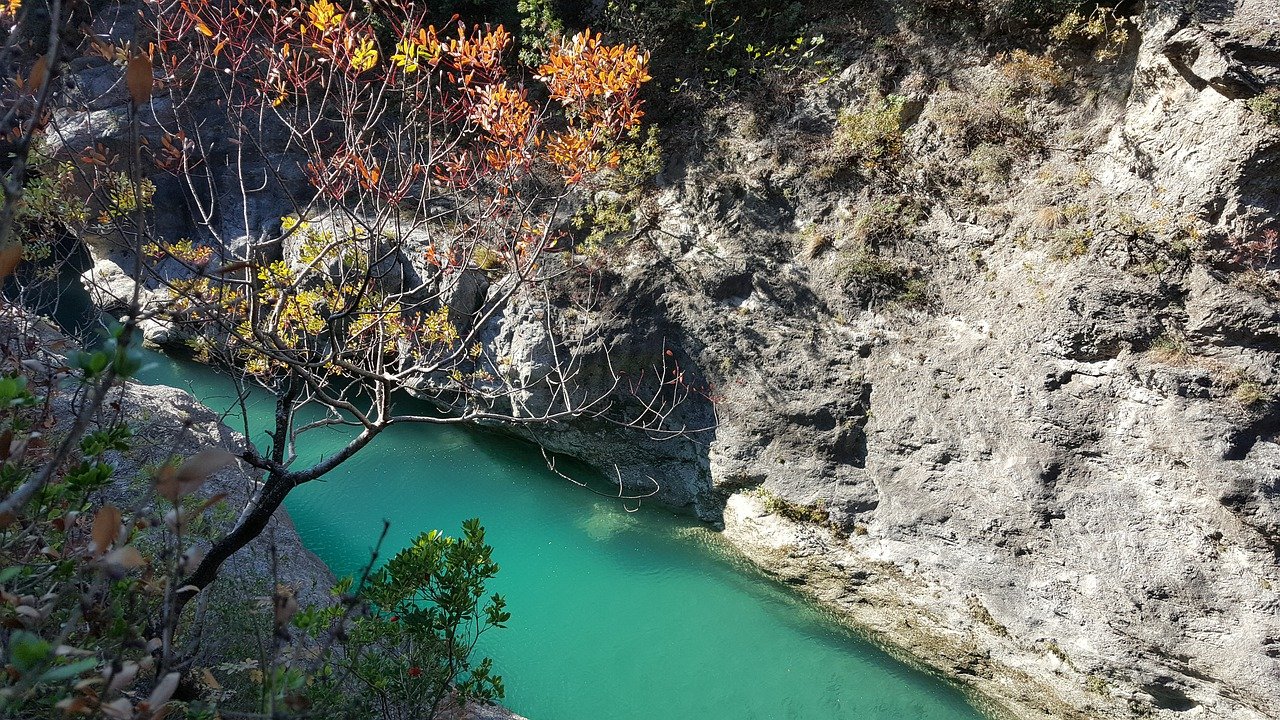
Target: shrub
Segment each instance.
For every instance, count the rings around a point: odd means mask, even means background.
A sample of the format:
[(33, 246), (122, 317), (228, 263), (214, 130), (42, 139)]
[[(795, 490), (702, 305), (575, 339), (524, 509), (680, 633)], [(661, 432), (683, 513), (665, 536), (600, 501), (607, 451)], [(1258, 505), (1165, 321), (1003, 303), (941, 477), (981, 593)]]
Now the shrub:
[(1128, 41), (1133, 21), (1119, 14), (1118, 9), (1098, 5), (1086, 14), (1078, 7), (1067, 13), (1050, 31), (1050, 37), (1058, 42), (1083, 41), (1093, 43), (1092, 55), (1096, 61), (1104, 61), (1116, 58)]
[(925, 210), (921, 204), (911, 196), (904, 194), (876, 201), (858, 215), (853, 227), (852, 238), (855, 242), (873, 249), (886, 245), (896, 244), (907, 239), (918, 225), (925, 220)]
[[(0, 680), (0, 716), (34, 718), (96, 713), (115, 718), (132, 718), (139, 707), (160, 712), (175, 691), (180, 674), (171, 670), (179, 655), (169, 587), (189, 558), (189, 534), (196, 519), (214, 504), (206, 501), (185, 502), (229, 454), (213, 450), (162, 468), (151, 480), (158, 496), (153, 504), (135, 510), (90, 502), (115, 480), (114, 455), (131, 449), (134, 441), (128, 424), (104, 402), (109, 392), (141, 367), (141, 357), (121, 327), (98, 349), (70, 353), (65, 360), (47, 353), (57, 340), (38, 330), (35, 322), (9, 305), (0, 303), (0, 357), (13, 370), (0, 378), (0, 424), (6, 450), (0, 462), (0, 635), (8, 665)], [(63, 366), (71, 372), (65, 382), (60, 375)]]
[[(485, 583), (499, 571), (478, 520), (466, 521), (461, 539), (426, 532), (356, 588), (350, 581), (336, 588), (344, 602), (298, 614), (292, 591), (282, 586), (257, 598), (274, 601), (256, 608), (253, 595), (199, 603), (193, 617), (176, 613), (175, 585), (200, 559), (202, 540), (211, 536), (222, 495), (198, 497), (203, 482), (233, 459), (227, 451), (211, 448), (145, 468), (139, 477), (117, 477), (120, 456), (141, 449), (119, 407), (93, 403), (141, 367), (141, 357), (119, 330), (96, 350), (71, 352), (63, 361), (28, 349), (57, 345), (56, 340), (14, 325), (14, 308), (0, 305), (0, 365), (14, 369), (0, 376), (0, 432), (7, 448), (0, 465), (0, 643), (8, 667), (0, 677), (0, 715), (35, 720), (84, 715), (114, 718), (253, 716), (431, 718), (443, 703), (502, 697), (503, 687), (489, 660), (470, 660), (477, 636), (510, 620), (501, 596), (485, 597)], [(187, 671), (198, 660), (210, 660), (205, 625), (210, 623), (220, 648), (240, 648), (251, 658)], [(115, 497), (126, 484), (139, 496), (120, 506), (100, 501), (104, 494)], [(185, 429), (174, 426), (175, 437), (148, 438), (157, 447), (170, 446)], [(309, 631), (305, 637), (291, 636), (290, 623)], [(193, 681), (177, 700), (182, 675)], [(56, 371), (65, 364), (73, 374), (66, 380)], [(32, 485), (47, 469), (48, 481)]]
[(1008, 182), (1015, 160), (1014, 152), (1004, 145), (992, 143), (983, 143), (973, 150), (966, 159), (966, 164), (979, 182), (988, 185), (1000, 185)]
[[(485, 598), (486, 583), (495, 577), (499, 569), (478, 519), (465, 520), (461, 538), (448, 537), (437, 531), (422, 534), (355, 589), (369, 604), (366, 611), (349, 624), (345, 647), (325, 658), (316, 688), (310, 693), (329, 716), (397, 718), (433, 717), (443, 703), (502, 698), (504, 691), (502, 677), (492, 674), (492, 661), (487, 657), (473, 664), (471, 654), (479, 637), (492, 629), (505, 627), (510, 615), (500, 594)], [(319, 635), (342, 621), (345, 610), (341, 604), (321, 609), (310, 608), (296, 617), (295, 625)], [(349, 577), (334, 590), (339, 596), (352, 590), (355, 581)], [(353, 678), (368, 686), (359, 693), (350, 693)]]
[(995, 86), (982, 93), (946, 92), (935, 103), (933, 114), (943, 137), (970, 151), (982, 144), (997, 144), (1026, 141), (1031, 135), (1030, 122), (1023, 109), (1013, 105), (1008, 88)]
[(1033, 25), (1042, 27), (1059, 22), (1065, 15), (1078, 10), (1086, 0), (996, 0), (988, 5), (988, 14), (994, 18), (1006, 18), (1019, 20)]
[(707, 0), (698, 3), (685, 0), (602, 0), (596, 3), (591, 25), (612, 37), (624, 38), (652, 51), (658, 62), (653, 74), (674, 93), (689, 88), (707, 89), (718, 94), (734, 94), (761, 81), (783, 77), (778, 86), (794, 87), (798, 84), (787, 75), (827, 73), (828, 64), (822, 55), (827, 41), (801, 2), (763, 4), (750, 0)]
[(813, 505), (805, 505), (788, 500), (762, 487), (753, 489), (752, 494), (759, 498), (765, 511), (796, 522), (808, 523), (825, 526), (830, 523), (830, 516), (825, 507), (825, 503), (820, 499)]
[(884, 302), (896, 302), (902, 305), (918, 307), (928, 303), (928, 285), (924, 278), (919, 276), (920, 269), (909, 262), (880, 254), (860, 243), (841, 255), (837, 268), (838, 274), (847, 291), (861, 304), (869, 307)]
[(861, 110), (845, 110), (840, 114), (834, 139), (834, 150), (838, 156), (867, 170), (875, 170), (899, 155), (903, 148), (903, 137), (901, 119), (905, 98), (892, 95), (886, 98), (871, 98)]
[(23, 259), (38, 271), (43, 279), (57, 273), (57, 264), (45, 264), (51, 259), (54, 245), (66, 234), (74, 233), (89, 220), (88, 207), (75, 189), (76, 169), (70, 162), (55, 162), (43, 156), (38, 147), (32, 158), (32, 170), (26, 180), (21, 204), (17, 205), (14, 220), (15, 229), (24, 242)]
[(1059, 228), (1052, 233), (1049, 249), (1049, 256), (1056, 260), (1067, 260), (1083, 256), (1087, 253), (1094, 239), (1094, 232), (1086, 229), (1064, 228)]
[(618, 166), (604, 177), (601, 189), (574, 216), (571, 222), (576, 229), (587, 231), (578, 248), (585, 253), (593, 253), (604, 248), (608, 240), (635, 231), (637, 211), (642, 210), (652, 186), (652, 181), (664, 168), (664, 160), (656, 128), (651, 126), (645, 134), (633, 133), (624, 141), (615, 144), (613, 150), (618, 153)]
[(1047, 53), (1034, 55), (1022, 49), (1016, 49), (1009, 53), (1003, 53), (997, 56), (996, 61), (1001, 73), (1009, 84), (1014, 93), (1021, 95), (1032, 94), (1047, 94), (1059, 88), (1067, 82), (1069, 76), (1057, 62)]
[(1280, 232), (1275, 229), (1267, 229), (1260, 232), (1255, 237), (1233, 236), (1229, 239), (1232, 255), (1232, 261), (1250, 270), (1265, 271), (1275, 262), (1280, 260)]
[(1250, 110), (1260, 116), (1269, 123), (1276, 126), (1280, 126), (1280, 88), (1269, 88), (1264, 92), (1247, 100), (1246, 105)]
[(517, 0), (517, 10), (521, 17), (520, 24), (521, 30), (520, 37), (521, 49), (519, 55), (521, 61), (530, 66), (535, 66), (541, 62), (551, 48), (551, 38), (558, 37), (564, 33), (564, 25), (556, 9), (554, 0)]

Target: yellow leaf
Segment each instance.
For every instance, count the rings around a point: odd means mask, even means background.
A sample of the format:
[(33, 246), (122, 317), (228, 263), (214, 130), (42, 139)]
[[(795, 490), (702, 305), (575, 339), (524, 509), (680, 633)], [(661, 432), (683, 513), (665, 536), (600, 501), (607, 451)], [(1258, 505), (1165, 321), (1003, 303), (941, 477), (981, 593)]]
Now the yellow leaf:
[(358, 72), (363, 72), (371, 69), (377, 64), (378, 58), (378, 53), (371, 39), (366, 37), (361, 40), (360, 44), (352, 54), (351, 65)]

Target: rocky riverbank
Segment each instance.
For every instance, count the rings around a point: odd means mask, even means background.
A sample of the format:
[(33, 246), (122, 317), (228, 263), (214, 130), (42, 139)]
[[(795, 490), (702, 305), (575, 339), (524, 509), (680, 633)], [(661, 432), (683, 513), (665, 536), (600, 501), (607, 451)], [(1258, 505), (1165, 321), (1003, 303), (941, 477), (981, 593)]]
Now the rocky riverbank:
[[(225, 564), (219, 578), (195, 601), (199, 651), (193, 662), (201, 668), (259, 657), (258, 640), (273, 633), (272, 598), (278, 586), (286, 586), (302, 607), (332, 604), (335, 578), (326, 565), (305, 546), (285, 509), (276, 512), (264, 532)], [(154, 501), (148, 478), (154, 469), (176, 457), (191, 457), (204, 448), (241, 449), (245, 438), (226, 425), (221, 417), (186, 391), (171, 387), (128, 382), (110, 395), (111, 409), (129, 420), (132, 439), (129, 451), (112, 453), (113, 480), (93, 502), (125, 508), (142, 508)], [(223, 509), (245, 507), (258, 485), (258, 479), (242, 465), (234, 465), (212, 475), (196, 493), (204, 498), (225, 497), (206, 515), (207, 523), (192, 524), (193, 543), (197, 548), (228, 529), (235, 518)], [(76, 345), (51, 322), (6, 304), (0, 307), (0, 342), (17, 343), (16, 337), (57, 356), (72, 351)], [(464, 708), (445, 707), (440, 717), (446, 720), (525, 720), (501, 706), (471, 704)], [(59, 396), (54, 416), (63, 420), (74, 416), (70, 396)]]

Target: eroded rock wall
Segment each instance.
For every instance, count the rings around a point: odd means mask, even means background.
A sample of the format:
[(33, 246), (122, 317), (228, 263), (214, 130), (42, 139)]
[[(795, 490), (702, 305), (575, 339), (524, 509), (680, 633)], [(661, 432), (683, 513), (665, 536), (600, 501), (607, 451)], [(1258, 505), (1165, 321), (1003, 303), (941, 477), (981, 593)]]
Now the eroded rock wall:
[[(956, 107), (982, 110), (984, 88), (1003, 81), (995, 51), (972, 38), (947, 48), (908, 38), (892, 59), (868, 50), (830, 83), (803, 91), (764, 121), (748, 107), (708, 114), (700, 136), (665, 172), (656, 249), (633, 248), (623, 287), (645, 314), (646, 337), (664, 337), (716, 384), (718, 425), (705, 443), (662, 444), (574, 431), (539, 434), (539, 440), (607, 467), (629, 456), (664, 484), (664, 497), (717, 522), (749, 556), (1016, 713), (1028, 717), (1204, 717), (1258, 720), (1280, 716), (1280, 405), (1280, 306), (1274, 293), (1244, 282), (1230, 244), (1278, 222), (1280, 133), (1243, 102), (1280, 80), (1273, 4), (1259, 0), (1227, 8), (1150, 2), (1115, 60), (1075, 68), (1076, 88), (1012, 101), (1026, 128), (993, 144), (1010, 151), (1002, 178), (964, 180), (964, 165), (998, 149), (949, 139)], [(816, 178), (843, 107), (864, 107), (881, 92), (902, 93), (910, 107), (894, 178)], [(856, 262), (887, 189), (908, 197), (921, 221), (873, 250), (922, 283), (915, 299), (878, 297)], [(798, 525), (783, 515), (821, 520), (822, 527)], [(898, 203), (889, 222), (908, 214)]]

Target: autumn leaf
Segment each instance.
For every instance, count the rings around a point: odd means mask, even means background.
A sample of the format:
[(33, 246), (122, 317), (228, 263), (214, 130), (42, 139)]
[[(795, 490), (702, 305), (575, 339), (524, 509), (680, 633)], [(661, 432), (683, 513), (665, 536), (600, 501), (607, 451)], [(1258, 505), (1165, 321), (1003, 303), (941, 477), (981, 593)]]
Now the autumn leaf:
[(365, 72), (375, 67), (378, 61), (378, 53), (374, 46), (373, 42), (370, 38), (366, 37), (361, 40), (359, 45), (352, 54), (351, 61), (352, 68), (358, 72)]
[(92, 526), (91, 535), (92, 542), (90, 548), (91, 554), (95, 557), (101, 556), (114, 542), (119, 533), (122, 519), (120, 510), (112, 505), (105, 505), (97, 512)]
[(136, 107), (149, 102), (154, 82), (151, 59), (146, 54), (138, 54), (130, 58), (126, 72), (126, 81), (131, 98)]
[(282, 584), (277, 586), (273, 599), (275, 627), (277, 633), (282, 633), (299, 609), (299, 604), (291, 587)]
[(139, 551), (133, 545), (126, 545), (113, 551), (102, 558), (101, 565), (114, 570), (119, 573), (141, 567), (147, 563)]
[(23, 245), (20, 243), (14, 243), (0, 250), (0, 280), (2, 280), (10, 275), (17, 266), (21, 260), (23, 255)]
[(167, 465), (157, 474), (156, 489), (158, 494), (175, 504), (183, 497), (195, 491), (214, 473), (235, 461), (235, 456), (225, 450), (218, 448), (206, 448), (199, 451), (175, 470), (172, 465)]
[(31, 92), (37, 92), (43, 85), (47, 79), (48, 69), (48, 64), (45, 56), (41, 55), (36, 59), (26, 83), (26, 89)]
[(311, 26), (320, 32), (325, 33), (337, 27), (341, 23), (344, 12), (329, 0), (317, 0), (308, 7), (307, 13)]

